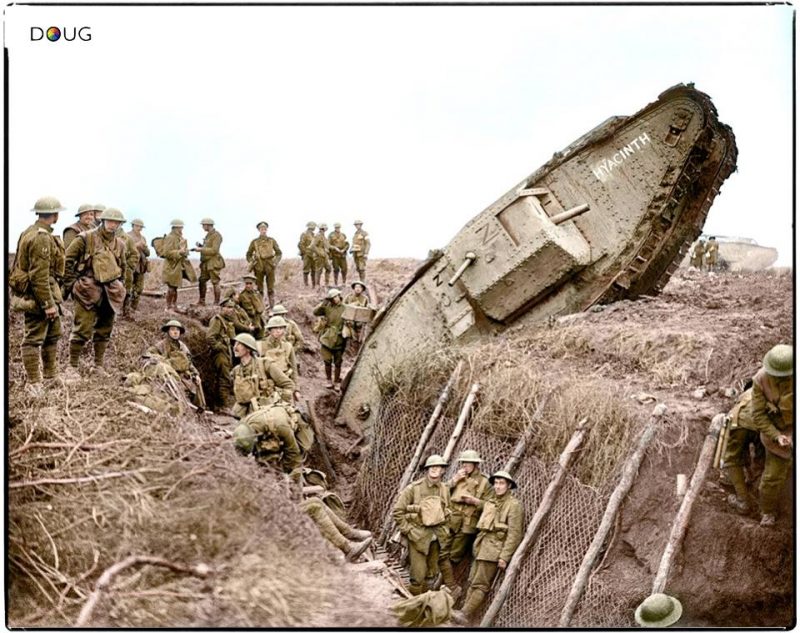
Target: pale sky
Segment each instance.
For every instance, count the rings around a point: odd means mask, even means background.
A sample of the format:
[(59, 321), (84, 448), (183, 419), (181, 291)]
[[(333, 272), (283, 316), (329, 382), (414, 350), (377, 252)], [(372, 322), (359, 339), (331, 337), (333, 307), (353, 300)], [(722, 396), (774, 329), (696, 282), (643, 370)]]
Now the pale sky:
[[(467, 221), (571, 142), (612, 115), (632, 115), (673, 84), (691, 82), (712, 97), (722, 121), (733, 127), (739, 150), (738, 170), (726, 181), (708, 216), (705, 233), (748, 237), (779, 249), (778, 265), (791, 265), (792, 209), (792, 6), (513, 7), (500, 5), (479, 7), (60, 7), (6, 6), (4, 36), (9, 58), (9, 240), (12, 251), (19, 233), (34, 219), (29, 210), (38, 196), (55, 195), (69, 209), (56, 226), (60, 234), (82, 202), (100, 202), (144, 220), (148, 239), (168, 231), (171, 218), (182, 218), (190, 241), (203, 239), (199, 219), (211, 215), (224, 237), (223, 256), (241, 259), (260, 219), (266, 219), (286, 256), (297, 256), (296, 242), (307, 221), (341, 222), (349, 236), (358, 217), (371, 236), (373, 257), (424, 257), (431, 248), (444, 247)], [(89, 26), (92, 41), (31, 41), (31, 27), (58, 26), (71, 38), (76, 27)]]

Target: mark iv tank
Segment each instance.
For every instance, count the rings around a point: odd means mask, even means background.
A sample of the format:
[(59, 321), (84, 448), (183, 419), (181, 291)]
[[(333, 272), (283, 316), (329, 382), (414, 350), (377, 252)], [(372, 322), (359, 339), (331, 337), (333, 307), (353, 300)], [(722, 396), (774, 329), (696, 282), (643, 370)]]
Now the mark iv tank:
[(375, 376), (384, 375), (393, 364), (457, 343), (495, 334), (514, 324), (540, 322), (551, 317), (585, 310), (593, 305), (660, 291), (700, 231), (722, 183), (735, 170), (737, 151), (731, 127), (720, 123), (710, 97), (682, 83), (663, 92), (658, 99), (634, 115), (613, 117), (585, 134), (471, 220), (444, 249), (433, 253), (377, 315), (347, 380), (336, 419), (361, 426), (368, 439), (382, 403)]

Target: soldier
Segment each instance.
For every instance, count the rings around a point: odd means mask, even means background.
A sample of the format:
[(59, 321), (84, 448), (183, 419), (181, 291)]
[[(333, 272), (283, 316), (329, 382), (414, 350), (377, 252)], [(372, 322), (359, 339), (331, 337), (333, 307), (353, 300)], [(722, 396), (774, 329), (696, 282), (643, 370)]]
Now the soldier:
[(76, 222), (64, 229), (63, 234), (63, 241), (65, 250), (73, 240), (78, 235), (95, 227), (95, 207), (98, 205), (88, 204), (82, 204), (75, 215), (78, 219)]
[(132, 229), (128, 234), (134, 243), (138, 256), (136, 265), (133, 272), (133, 278), (132, 291), (130, 299), (130, 309), (133, 314), (138, 308), (141, 295), (144, 289), (145, 276), (148, 271), (148, 259), (150, 255), (150, 250), (146, 238), (142, 235), (141, 231), (144, 227), (142, 219), (134, 219), (131, 223)]
[(325, 285), (329, 286), (331, 266), (329, 256), (329, 246), (326, 234), (327, 229), (327, 225), (323, 223), (318, 226), (318, 232), (311, 244), (311, 249), (313, 254), (316, 278), (316, 285), (321, 285), (322, 273), (324, 269), (325, 277)]
[(255, 274), (256, 286), (263, 299), (264, 293), (264, 280), (266, 279), (268, 301), (270, 306), (274, 305), (274, 297), (275, 275), (278, 266), (282, 258), (282, 252), (274, 238), (267, 236), (268, 222), (262, 221), (256, 225), (259, 232), (259, 237), (250, 242), (246, 256), (250, 270)]
[(303, 455), (300, 444), (296, 436), (292, 418), (288, 409), (280, 405), (262, 407), (249, 415), (238, 424), (233, 432), (234, 445), (239, 452), (245, 455), (253, 455), (258, 463), (268, 465), (277, 463), (285, 473), (290, 473), (302, 465)]
[(125, 300), (123, 304), (123, 318), (131, 320), (130, 306), (133, 290), (134, 272), (138, 264), (139, 258), (139, 253), (133, 240), (124, 230), (121, 225), (116, 232), (116, 236), (125, 242), (126, 264), (124, 283), (126, 293)]
[[(353, 292), (347, 295), (342, 302), (346, 305), (352, 305), (360, 307), (369, 307), (369, 298), (367, 294), (367, 287), (363, 281), (354, 281), (351, 285)], [(351, 333), (350, 338), (352, 342), (354, 351), (358, 350), (362, 339), (363, 327), (363, 322), (349, 320), (345, 322)]]
[(449, 558), (442, 574), (444, 583), (450, 588), (456, 600), (460, 592), (453, 579), (452, 565), (458, 565), (464, 557), (470, 555), (478, 531), (477, 523), (486, 501), (491, 500), (492, 488), (487, 478), (480, 472), (481, 459), (476, 450), (465, 450), (458, 457), (460, 468), (448, 484), (450, 492), (450, 515), (449, 524), (451, 535), (448, 551)]
[(313, 222), (308, 222), (306, 230), (301, 235), (298, 244), (298, 250), (303, 262), (303, 273), (304, 285), (308, 287), (308, 278), (311, 274), (312, 287), (316, 287), (316, 272), (315, 261), (311, 245), (314, 238), (314, 231), (317, 225)]
[(24, 310), (24, 335), (21, 348), (22, 361), (27, 377), (26, 391), (34, 397), (40, 396), (43, 391), (41, 383), (40, 356), (45, 380), (54, 378), (58, 375), (57, 358), (57, 345), (61, 335), (60, 306), (62, 299), (60, 284), (64, 271), (65, 262), (64, 249), (61, 239), (53, 235), (53, 225), (57, 223), (60, 211), (66, 210), (55, 197), (45, 197), (37, 200), (31, 211), (38, 216), (36, 221), (21, 234), (17, 245), (14, 262), (9, 277), (9, 285), (14, 297), (19, 297), (28, 304)]
[(70, 244), (65, 255), (66, 262), (64, 280), (64, 287), (74, 295), (74, 320), (70, 338), (68, 379), (79, 379), (78, 371), (80, 356), (86, 343), (91, 339), (93, 343), (95, 370), (102, 373), (105, 352), (112, 332), (116, 314), (122, 311), (126, 293), (124, 282), (128, 264), (127, 246), (123, 240), (117, 236), (117, 231), (125, 221), (122, 211), (108, 207), (100, 216), (101, 226), (81, 234)]
[(356, 229), (352, 242), (350, 252), (353, 256), (354, 263), (361, 281), (366, 281), (366, 264), (371, 244), (367, 232), (362, 230), (363, 221), (357, 220), (353, 223)]
[(276, 403), (279, 398), (291, 404), (296, 391), (294, 382), (279, 369), (278, 365), (258, 357), (258, 347), (254, 338), (248, 334), (239, 334), (234, 337), (233, 353), (240, 361), (231, 372), (231, 379), (236, 402), (233, 408), (233, 416), (240, 419), (253, 412), (259, 407)]
[(718, 266), (718, 261), (719, 245), (714, 236), (711, 236), (705, 246), (705, 261), (707, 270), (712, 271), (716, 271)]
[(337, 222), (333, 224), (334, 228), (328, 237), (329, 250), (334, 279), (334, 285), (339, 285), (339, 275), (341, 271), (342, 284), (346, 284), (347, 270), (347, 251), (349, 247), (349, 243), (345, 234), (340, 230), (341, 224)]
[(284, 338), (288, 328), (288, 323), (282, 316), (273, 316), (269, 320), (266, 326), (267, 336), (261, 344), (263, 355), (266, 359), (277, 364), (280, 370), (293, 380), (297, 382), (298, 370), (295, 351), (293, 346)]
[(180, 321), (173, 319), (164, 324), (160, 330), (166, 334), (161, 340), (147, 349), (146, 354), (162, 358), (175, 370), (188, 394), (190, 400), (200, 411), (204, 410), (206, 405), (199, 372), (193, 364), (191, 354), (188, 348), (180, 339), (185, 332), (185, 328)]
[(744, 513), (749, 509), (747, 488), (743, 467), (749, 452), (749, 445), (760, 440), (766, 450), (764, 469), (759, 487), (760, 498), (761, 526), (768, 527), (776, 523), (776, 512), (780, 494), (791, 467), (791, 450), (793, 443), (793, 351), (790, 345), (777, 345), (768, 351), (763, 360), (763, 365), (753, 378), (753, 386), (743, 393), (730, 415), (730, 429), (723, 459), (726, 472), (737, 493), (728, 496), (728, 503), (738, 511)]
[(690, 265), (702, 271), (705, 252), (705, 242), (702, 237), (693, 244), (690, 256)]
[(95, 216), (94, 227), (99, 227), (102, 223), (99, 217), (106, 208), (106, 206), (102, 204), (93, 205), (95, 212)]
[(182, 234), (184, 224), (182, 220), (176, 219), (171, 222), (171, 232), (164, 237), (161, 249), (162, 256), (165, 260), (162, 272), (162, 281), (167, 285), (166, 310), (174, 309), (177, 304), (177, 297), (178, 289), (182, 284), (183, 278), (193, 283), (198, 279), (191, 263), (188, 258), (188, 245)]
[(351, 562), (356, 561), (366, 550), (372, 542), (372, 535), (368, 530), (357, 530), (341, 518), (318, 497), (312, 496), (301, 502), (300, 506), (316, 524), (323, 537), (345, 554), (347, 560)]
[[(324, 317), (325, 325), (318, 338), (321, 344), (321, 355), (324, 363), (326, 377), (328, 381), (327, 387), (336, 391), (340, 391), (341, 365), (346, 342), (342, 336), (343, 322), (342, 315), (344, 308), (341, 298), (341, 292), (334, 288), (328, 291), (326, 299), (313, 309), (314, 316)], [(334, 372), (332, 381), (332, 364)]]
[(238, 302), (247, 314), (251, 324), (253, 327), (252, 334), (258, 341), (264, 337), (263, 317), (265, 308), (262, 296), (256, 289), (256, 277), (252, 274), (246, 274), (243, 278), (246, 287), (239, 294)]
[(454, 619), (457, 623), (460, 616), (468, 620), (478, 611), (491, 586), (498, 568), (504, 571), (522, 539), (523, 531), (524, 512), (522, 506), (510, 490), (518, 486), (507, 471), (498, 471), (489, 478), (489, 483), (494, 487), (494, 495), (491, 501), (486, 501), (477, 526), (479, 532), (473, 547), (474, 560), (470, 570), (469, 585), (461, 614), (457, 614)]
[(220, 303), (220, 272), (225, 266), (225, 262), (220, 252), (220, 247), (223, 240), (222, 236), (214, 227), (214, 220), (210, 218), (202, 218), (201, 225), (206, 234), (202, 243), (198, 241), (192, 251), (200, 253), (200, 272), (198, 289), (199, 295), (197, 306), (204, 306), (208, 280), (212, 283), (215, 304)]
[(449, 535), (447, 524), (447, 509), (450, 499), (448, 487), (441, 480), (448, 463), (440, 455), (431, 455), (424, 465), (425, 476), (407, 486), (401, 493), (393, 509), (393, 516), (400, 531), (407, 539), (410, 564), (410, 594), (419, 595), (426, 591), (426, 575), (428, 568), (438, 566), (442, 571), (442, 564), (446, 559), (440, 553), (440, 545), (447, 542)]
[(236, 335), (233, 323), (234, 313), (234, 302), (230, 299), (224, 299), (220, 305), (220, 311), (210, 320), (207, 334), (213, 354), (213, 364), (218, 380), (221, 408), (224, 413), (230, 413), (229, 409), (232, 393), (232, 384), (230, 378), (230, 374), (232, 367), (232, 341)]
[(256, 327), (251, 323), (249, 315), (239, 303), (239, 292), (233, 287), (227, 289), (223, 295), (224, 300), (231, 299), (233, 304), (233, 313), (232, 320), (236, 334), (243, 333), (247, 333), (252, 334)]
[(285, 340), (293, 346), (296, 358), (302, 353), (304, 346), (304, 338), (298, 324), (293, 320), (288, 317), (288, 310), (282, 304), (278, 304), (268, 312), (270, 317), (275, 316), (282, 316), (288, 325)]

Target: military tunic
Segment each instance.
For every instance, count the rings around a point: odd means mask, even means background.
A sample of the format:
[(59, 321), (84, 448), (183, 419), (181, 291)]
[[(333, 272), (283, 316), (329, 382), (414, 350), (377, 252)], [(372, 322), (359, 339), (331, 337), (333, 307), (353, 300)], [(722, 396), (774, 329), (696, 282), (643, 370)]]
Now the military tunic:
[(697, 241), (693, 245), (690, 256), (690, 264), (699, 270), (702, 270), (705, 252), (705, 243), (701, 241)]
[(137, 261), (133, 271), (133, 280), (131, 296), (131, 308), (135, 311), (138, 307), (141, 295), (144, 289), (145, 279), (148, 269), (148, 259), (150, 255), (150, 250), (146, 238), (140, 233), (137, 235), (134, 231), (130, 231), (128, 235), (133, 242), (137, 252)]
[(292, 345), (295, 351), (296, 356), (301, 353), (304, 345), (304, 337), (298, 325), (294, 320), (287, 318), (283, 315), (288, 324), (287, 330), (284, 339)]
[[(411, 593), (417, 595), (425, 591), (425, 578), (429, 567), (440, 566), (446, 557), (441, 556), (441, 544), (447, 542), (449, 535), (447, 524), (447, 510), (450, 500), (448, 486), (442, 482), (433, 482), (427, 475), (404, 488), (393, 507), (393, 517), (401, 533), (407, 538), (409, 543), (410, 575), (411, 579), (410, 588)], [(442, 505), (443, 520), (435, 525), (423, 525), (420, 504), (427, 497), (438, 497)]]
[(273, 464), (277, 462), (285, 473), (290, 473), (302, 465), (303, 457), (302, 447), (297, 437), (297, 426), (292, 418), (292, 409), (286, 405), (278, 404), (273, 404), (257, 410), (246, 416), (242, 421), (258, 436), (253, 449), (253, 453), (258, 463)]
[(366, 280), (366, 264), (371, 244), (367, 232), (359, 228), (356, 231), (353, 237), (351, 251), (356, 269), (362, 282)]
[(303, 275), (315, 274), (316, 270), (316, 265), (311, 244), (314, 239), (314, 233), (313, 229), (308, 229), (301, 234), (298, 244), (299, 253), (303, 261)]
[(241, 363), (231, 370), (231, 379), (236, 402), (233, 408), (233, 413), (238, 418), (242, 418), (255, 411), (258, 406), (265, 406), (281, 399), (291, 404), (296, 385), (285, 373), (281, 371), (277, 363), (257, 357), (251, 357), (247, 364)]
[(163, 258), (165, 259), (162, 272), (162, 281), (171, 288), (176, 289), (182, 285), (182, 280), (187, 279), (190, 283), (198, 280), (194, 269), (188, 257), (187, 241), (173, 229), (171, 232), (164, 237), (162, 247)]
[[(60, 305), (62, 301), (60, 283), (65, 271), (64, 247), (59, 237), (53, 235), (53, 226), (38, 220), (21, 234), (17, 246), (14, 264), (8, 280), (14, 295), (27, 300), (31, 308), (24, 310), (24, 332), (22, 344), (23, 362), (30, 382), (40, 381), (39, 366), (40, 353), (44, 366), (45, 378), (53, 377), (57, 371), (56, 359), (57, 343), (61, 335)], [(54, 318), (50, 319), (46, 316), (45, 309), (58, 308)]]
[(256, 330), (252, 324), (249, 316), (245, 310), (236, 302), (233, 308), (234, 312), (232, 320), (236, 334), (243, 333), (249, 333), (251, 334)]
[(224, 406), (228, 406), (232, 393), (232, 386), (230, 375), (232, 364), (232, 340), (235, 335), (235, 329), (232, 321), (220, 313), (214, 316), (210, 321), (207, 335), (213, 352), (213, 363), (218, 380), (220, 400)]
[(251, 241), (247, 251), (246, 258), (256, 279), (256, 286), (260, 294), (264, 295), (264, 281), (266, 280), (268, 297), (273, 294), (275, 283), (275, 272), (282, 258), (282, 252), (274, 238), (267, 236), (261, 236)]
[(252, 331), (254, 337), (258, 340), (264, 338), (264, 327), (263, 318), (265, 307), (262, 295), (253, 290), (246, 289), (239, 292), (239, 304), (247, 314), (250, 322), (254, 328)]
[(715, 270), (718, 263), (719, 243), (715, 240), (710, 240), (706, 243), (705, 252), (705, 257), (706, 265), (708, 270)]
[(345, 347), (346, 342), (342, 335), (342, 331), (344, 324), (342, 317), (344, 309), (344, 304), (340, 302), (338, 305), (333, 304), (331, 300), (326, 299), (313, 309), (313, 315), (326, 317), (326, 325), (320, 334), (319, 338), (321, 345), (321, 353), (323, 360), (326, 364), (334, 363), (341, 366), (342, 357)]
[(262, 341), (259, 344), (263, 350), (262, 356), (269, 361), (275, 363), (279, 369), (294, 381), (297, 382), (298, 370), (296, 356), (294, 347), (284, 337), (277, 339), (268, 334), (266, 338)]
[(323, 270), (328, 273), (331, 271), (331, 267), (329, 255), (329, 246), (327, 238), (324, 231), (319, 231), (314, 237), (311, 244), (311, 248), (314, 259), (316, 270), (319, 272)]
[(338, 229), (331, 232), (328, 237), (329, 250), (332, 268), (335, 276), (341, 272), (342, 276), (342, 283), (346, 283), (346, 277), (348, 268), (347, 263), (347, 251), (349, 247), (349, 243), (345, 234)]
[(173, 339), (167, 335), (160, 341), (147, 349), (146, 354), (161, 356), (176, 371), (192, 403), (196, 406), (205, 406), (200, 397), (197, 382), (199, 372), (193, 363), (190, 351), (182, 341)]
[[(478, 532), (477, 525), (479, 517), (486, 501), (491, 499), (494, 495), (492, 487), (484, 476), (477, 468), (465, 478), (454, 484), (449, 483), (451, 497), (449, 526), (451, 534), (451, 540), (449, 550), (449, 558), (454, 564), (458, 564), (464, 557), (470, 553)], [(462, 501), (465, 494), (479, 499), (479, 503), (475, 505), (468, 504)]]
[[(364, 293), (357, 295), (354, 293), (349, 293), (344, 299), (343, 303), (347, 305), (352, 305), (360, 307), (369, 307), (369, 297)], [(347, 321), (346, 323), (353, 333), (352, 339), (356, 347), (361, 341), (364, 323), (355, 321)]]
[(80, 223), (80, 222), (76, 222), (64, 229), (63, 234), (63, 244), (65, 249), (69, 246), (72, 241), (80, 234), (92, 229), (94, 225), (87, 226)]
[(199, 284), (205, 284), (210, 280), (213, 286), (217, 286), (220, 282), (220, 271), (225, 267), (225, 263), (224, 259), (220, 253), (220, 249), (223, 239), (220, 233), (212, 227), (206, 234), (203, 241), (203, 245), (197, 250), (200, 254), (200, 269)]

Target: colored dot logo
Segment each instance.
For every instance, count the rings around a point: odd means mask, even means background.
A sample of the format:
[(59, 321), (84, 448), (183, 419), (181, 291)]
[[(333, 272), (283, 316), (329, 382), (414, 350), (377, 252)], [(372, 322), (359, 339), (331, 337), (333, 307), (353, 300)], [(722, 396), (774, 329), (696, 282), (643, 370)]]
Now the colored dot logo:
[(48, 40), (54, 42), (60, 39), (61, 35), (61, 30), (57, 27), (51, 27), (47, 29), (46, 36)]

